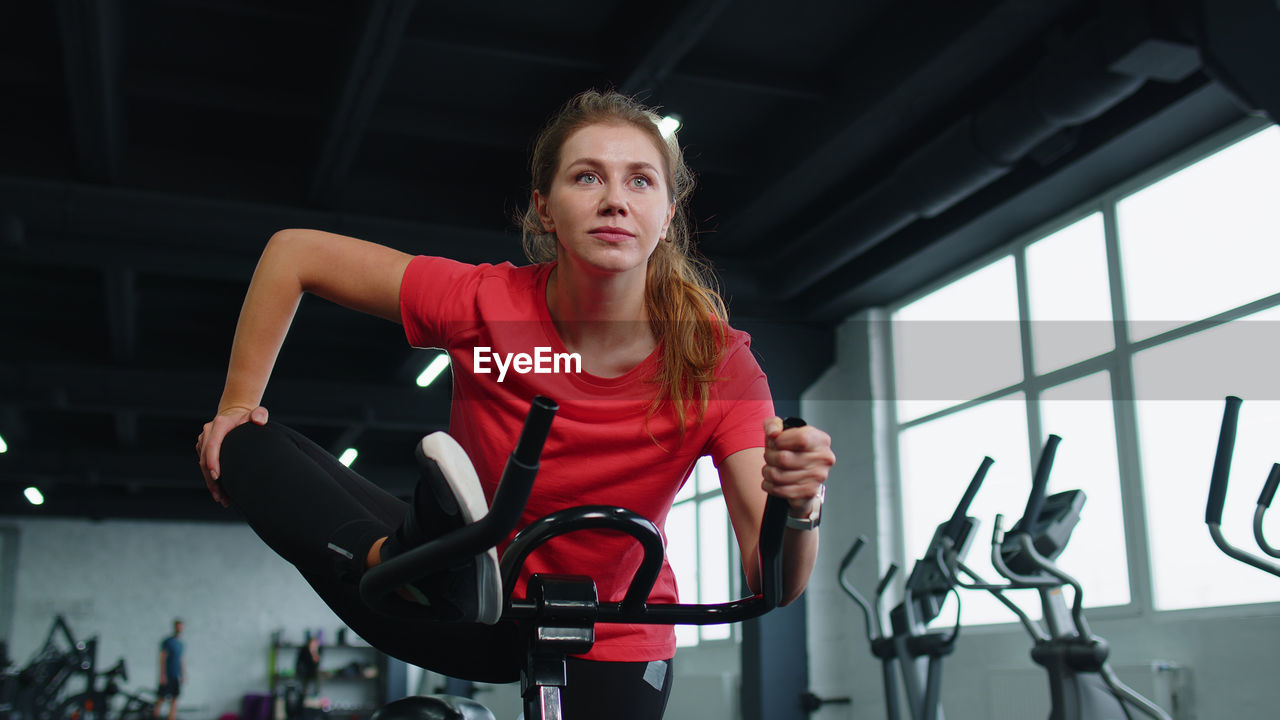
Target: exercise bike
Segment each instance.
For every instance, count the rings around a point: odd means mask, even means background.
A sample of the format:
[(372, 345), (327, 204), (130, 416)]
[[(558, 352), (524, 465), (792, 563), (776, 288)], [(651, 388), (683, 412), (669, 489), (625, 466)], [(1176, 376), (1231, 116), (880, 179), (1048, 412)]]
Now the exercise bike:
[[(1228, 556), (1276, 576), (1280, 576), (1280, 565), (1231, 545), (1221, 533), (1221, 518), (1226, 495), (1240, 409), (1243, 401), (1239, 397), (1227, 396), (1225, 403), (1225, 409), (1212, 474), (1205, 520), (1214, 543)], [(1280, 558), (1280, 550), (1268, 543), (1263, 532), (1263, 520), (1280, 484), (1280, 463), (1274, 463), (1271, 469), (1258, 500), (1253, 522), (1253, 532), (1256, 543), (1268, 556)]]
[(4, 704), (8, 707), (7, 717), (17, 720), (52, 720), (57, 717), (64, 690), (75, 675), (85, 676), (85, 687), (91, 691), (96, 673), (97, 637), (78, 641), (64, 617), (57, 615), (53, 622), (43, 644), (26, 666), (17, 673)]
[[(943, 547), (938, 562), (961, 587), (990, 591), (1016, 614), (1035, 642), (1030, 657), (1048, 673), (1051, 704), (1049, 720), (1132, 720), (1131, 708), (1157, 720), (1171, 720), (1165, 711), (1121, 682), (1108, 663), (1109, 647), (1105, 640), (1091, 632), (1083, 611), (1083, 589), (1080, 583), (1055, 565), (1053, 561), (1064, 550), (1078, 521), (1086, 498), (1082, 490), (1069, 490), (1046, 497), (1049, 475), (1060, 437), (1050, 435), (1039, 459), (1023, 517), (1006, 533), (1003, 529), (1003, 517), (997, 514), (993, 528), (991, 560), (997, 572), (1009, 581), (1006, 585), (986, 583), (962, 566), (954, 549)], [(1043, 614), (1042, 627), (1002, 595), (1010, 589), (1035, 589), (1039, 595)], [(1075, 591), (1073, 603), (1069, 610), (1062, 592), (1067, 585)], [(959, 580), (957, 570), (975, 579), (974, 583)]]
[[(846, 578), (846, 572), (865, 543), (865, 537), (859, 537), (841, 561), (837, 575), (841, 587), (863, 611), (865, 628), (873, 656), (881, 661), (886, 710), (889, 720), (900, 720), (903, 690), (911, 720), (944, 720), (940, 699), (943, 659), (953, 652), (960, 628), (958, 611), (956, 623), (949, 632), (929, 631), (925, 626), (939, 615), (946, 597), (955, 592), (955, 581), (938, 563), (939, 554), (947, 547), (960, 559), (967, 553), (979, 521), (966, 513), (994, 460), (985, 457), (949, 520), (939, 525), (924, 556), (916, 562), (903, 590), (903, 600), (889, 613), (891, 633), (884, 632), (882, 600), (899, 567), (892, 563), (876, 587), (874, 603), (868, 602)], [(899, 674), (904, 683), (901, 691), (898, 682)]]
[[(769, 497), (760, 533), (761, 592), (751, 597), (720, 604), (648, 604), (647, 599), (661, 569), (665, 552), (661, 535), (655, 524), (630, 510), (608, 506), (584, 506), (559, 511), (533, 522), (518, 533), (501, 558), (500, 569), (505, 596), (502, 621), (514, 621), (522, 629), (525, 651), (520, 676), (525, 720), (562, 720), (561, 691), (566, 685), (566, 657), (587, 652), (593, 646), (595, 623), (708, 624), (739, 622), (761, 615), (777, 606), (782, 589), (781, 546), (787, 512), (786, 500)], [(540, 453), (558, 407), (552, 400), (535, 396), (518, 442), (505, 467), (488, 514), (476, 522), (402, 554), (365, 572), (359, 589), (365, 603), (384, 614), (405, 617), (411, 610), (391, 599), (398, 587), (446, 568), (456, 557), (477, 555), (505, 540), (514, 528), (527, 501), (538, 469)], [(532, 576), (524, 598), (511, 597), (524, 562), (532, 551), (555, 536), (586, 529), (609, 529), (629, 534), (643, 547), (643, 558), (622, 601), (600, 603), (593, 580), (584, 576)], [(493, 714), (472, 699), (447, 696), (405, 697), (376, 710), (373, 720), (493, 720)], [(787, 419), (786, 427), (803, 426), (803, 421)]]

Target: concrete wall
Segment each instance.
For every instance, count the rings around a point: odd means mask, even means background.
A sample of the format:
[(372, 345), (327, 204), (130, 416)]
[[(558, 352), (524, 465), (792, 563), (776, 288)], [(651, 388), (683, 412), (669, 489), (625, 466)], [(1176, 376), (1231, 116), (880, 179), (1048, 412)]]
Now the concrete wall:
[[(282, 630), (285, 641), (300, 642), (305, 628), (322, 628), (326, 644), (333, 642), (341, 623), (294, 570), (272, 552), (244, 525), (151, 522), (0, 519), (0, 525), (17, 531), (14, 586), (0, 591), (13, 597), (12, 627), (0, 629), (10, 640), (10, 654), (21, 665), (40, 647), (56, 613), (64, 615), (78, 639), (98, 635), (98, 663), (104, 670), (123, 656), (129, 671), (128, 689), (154, 689), (158, 676), (158, 644), (170, 633), (174, 617), (184, 619), (188, 681), (179, 703), (183, 716), (199, 720), (239, 711), (244, 693), (266, 691), (268, 680), (267, 664), (272, 632)], [(369, 687), (342, 688), (333, 683), (325, 691), (336, 701), (359, 701)], [(350, 662), (352, 650), (327, 648), (323, 667)], [(283, 660), (290, 670), (294, 661), (291, 653)]]
[[(873, 313), (853, 318), (838, 331), (836, 365), (806, 394), (802, 407), (805, 417), (833, 434), (839, 461), (831, 477), (823, 526), (822, 551), (807, 593), (811, 686), (820, 697), (851, 697), (853, 703), (826, 705), (811, 716), (816, 720), (862, 720), (885, 717), (880, 665), (869, 654), (861, 613), (836, 584), (837, 567), (856, 535), (866, 535), (870, 541), (849, 576), (859, 588), (869, 593), (875, 587), (879, 570), (870, 558), (878, 555), (882, 567), (899, 552), (894, 534), (892, 460), (884, 424), (876, 421), (884, 403), (867, 400), (883, 396), (876, 384), (883, 362), (876, 332), (879, 317)], [(1275, 682), (1276, 647), (1280, 647), (1280, 609), (1273, 605), (1158, 613), (1133, 611), (1090, 617), (1094, 631), (1112, 643), (1112, 663), (1125, 681), (1150, 693), (1151, 674), (1142, 670), (1152, 661), (1171, 661), (1189, 668), (1191, 687), (1178, 718), (1206, 720), (1275, 717), (1280, 707), (1280, 683)], [(945, 664), (943, 698), (947, 720), (997, 720), (1015, 698), (1024, 703), (1017, 718), (1045, 717), (1047, 705), (1044, 675), (1029, 660), (1030, 639), (1018, 625), (965, 629), (953, 655)]]

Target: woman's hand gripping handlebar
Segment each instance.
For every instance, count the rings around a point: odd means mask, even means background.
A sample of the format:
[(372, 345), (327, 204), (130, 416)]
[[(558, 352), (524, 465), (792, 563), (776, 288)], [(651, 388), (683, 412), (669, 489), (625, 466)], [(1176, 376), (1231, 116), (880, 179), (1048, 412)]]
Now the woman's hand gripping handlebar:
[(479, 555), (508, 537), (517, 523), (527, 501), (539, 466), (539, 458), (558, 405), (548, 398), (539, 396), (534, 398), (517, 445), (508, 460), (488, 514), (476, 522), (397, 556), (366, 571), (360, 582), (360, 593), (365, 603), (376, 610), (390, 614), (403, 614), (405, 605), (391, 601), (391, 597), (400, 586), (446, 568), (459, 556)]

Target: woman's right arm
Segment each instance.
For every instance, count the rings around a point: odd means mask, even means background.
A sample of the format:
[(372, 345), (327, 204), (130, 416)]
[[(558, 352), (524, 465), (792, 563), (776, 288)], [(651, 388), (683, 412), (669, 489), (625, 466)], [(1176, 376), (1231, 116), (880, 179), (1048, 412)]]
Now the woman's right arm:
[(219, 454), (222, 440), (232, 428), (249, 421), (265, 425), (268, 411), (259, 405), (277, 357), (304, 291), (356, 310), (400, 323), (399, 294), (402, 277), (412, 256), (384, 246), (324, 231), (291, 229), (278, 232), (269, 239), (250, 282), (236, 328), (224, 390), (214, 419), (205, 424), (196, 444), (201, 469), (213, 498), (225, 506), (229, 504), (217, 481), (220, 473)]

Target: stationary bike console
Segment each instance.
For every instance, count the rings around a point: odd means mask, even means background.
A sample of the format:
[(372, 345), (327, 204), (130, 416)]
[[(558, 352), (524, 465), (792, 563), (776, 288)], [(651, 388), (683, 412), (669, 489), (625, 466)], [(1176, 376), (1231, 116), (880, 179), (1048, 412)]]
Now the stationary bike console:
[[(593, 646), (595, 623), (662, 624), (712, 624), (737, 622), (760, 616), (778, 605), (782, 587), (781, 548), (787, 512), (785, 499), (769, 497), (760, 531), (761, 591), (753, 596), (720, 604), (650, 604), (646, 601), (663, 565), (664, 549), (661, 533), (652, 522), (631, 511), (611, 506), (582, 506), (558, 511), (529, 524), (516, 535), (500, 560), (504, 599), (503, 621), (514, 621), (522, 631), (526, 652), (520, 677), (526, 720), (560, 720), (560, 689), (565, 686), (565, 657), (585, 653)], [(476, 522), (402, 554), (365, 572), (360, 585), (361, 598), (371, 607), (391, 616), (410, 617), (423, 612), (391, 598), (398, 587), (447, 568), (456, 557), (478, 555), (505, 540), (516, 526), (530, 494), (539, 465), (539, 456), (558, 406), (551, 399), (535, 397), (517, 445), (507, 463), (487, 515)], [(593, 580), (584, 576), (532, 575), (523, 598), (511, 597), (526, 558), (541, 544), (566, 533), (589, 529), (608, 529), (628, 534), (641, 545), (644, 555), (622, 601), (600, 603)], [(376, 712), (374, 720), (487, 720), (493, 716), (476, 702), (454, 698), (410, 698), (393, 702)], [(785, 427), (803, 426), (803, 421), (788, 418)]]

